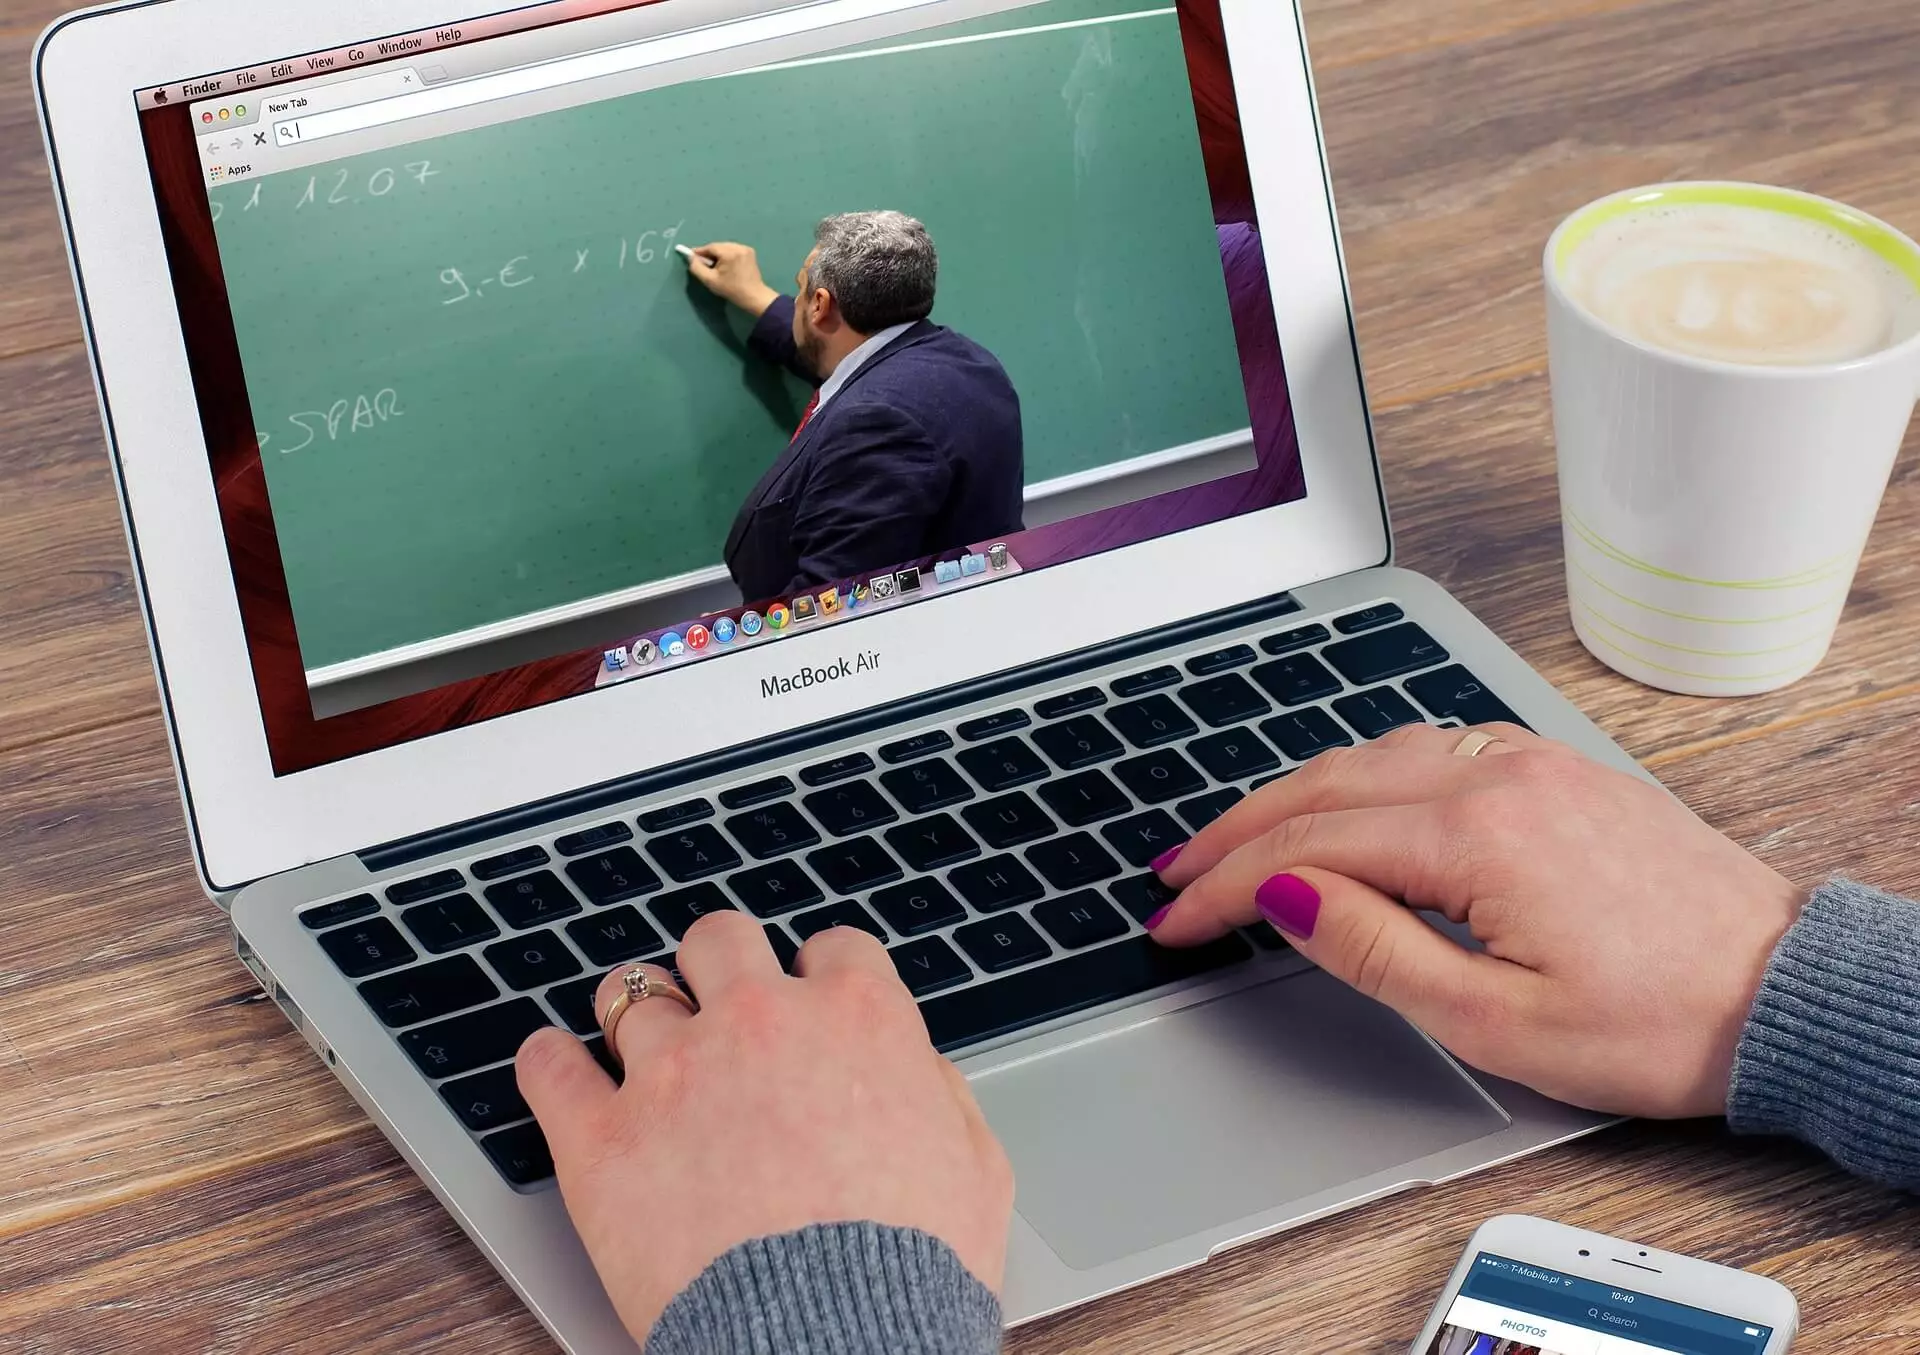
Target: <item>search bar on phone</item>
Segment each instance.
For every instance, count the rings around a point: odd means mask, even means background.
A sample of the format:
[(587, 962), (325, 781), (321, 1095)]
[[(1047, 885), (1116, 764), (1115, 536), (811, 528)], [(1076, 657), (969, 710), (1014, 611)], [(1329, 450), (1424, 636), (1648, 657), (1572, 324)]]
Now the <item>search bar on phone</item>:
[(290, 146), (470, 107), (675, 62), (721, 50), (772, 41), (935, 3), (939, 0), (819, 0), (813, 3), (478, 77), (409, 94), (277, 121), (274, 128), (275, 144)]

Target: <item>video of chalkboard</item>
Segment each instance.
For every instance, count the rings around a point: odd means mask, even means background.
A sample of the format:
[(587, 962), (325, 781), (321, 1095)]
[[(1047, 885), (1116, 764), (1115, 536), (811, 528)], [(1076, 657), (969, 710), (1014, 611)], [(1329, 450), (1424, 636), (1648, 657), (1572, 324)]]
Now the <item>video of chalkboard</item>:
[(488, 107), (469, 128), (213, 189), (211, 208), (302, 659), (312, 690), (377, 681), (378, 700), (728, 606), (764, 601), (1254, 467), (1253, 436), (1228, 286), (1176, 12), (1110, 0), (1049, 0), (989, 18), (517, 118)]

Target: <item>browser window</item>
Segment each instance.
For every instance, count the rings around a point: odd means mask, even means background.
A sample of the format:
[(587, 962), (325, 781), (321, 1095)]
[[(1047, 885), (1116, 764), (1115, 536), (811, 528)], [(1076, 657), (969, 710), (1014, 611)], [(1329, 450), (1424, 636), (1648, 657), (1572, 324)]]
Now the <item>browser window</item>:
[(555, 3), (137, 93), (274, 769), (282, 774), (898, 608), (1304, 496), (1302, 473), (1217, 0), (825, 0), (781, 7), (754, 0), (669, 0), (627, 5)]

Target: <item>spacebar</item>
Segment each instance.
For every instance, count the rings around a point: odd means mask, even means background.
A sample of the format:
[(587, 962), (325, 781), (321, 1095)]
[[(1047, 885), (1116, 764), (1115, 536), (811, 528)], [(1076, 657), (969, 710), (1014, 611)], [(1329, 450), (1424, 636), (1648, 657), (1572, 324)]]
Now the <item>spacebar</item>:
[(1144, 935), (925, 1001), (920, 1005), (933, 1045), (942, 1052), (1012, 1032), (1042, 1022), (1187, 979), (1247, 960), (1253, 953), (1247, 942), (1235, 933), (1203, 946), (1184, 950), (1164, 947)]

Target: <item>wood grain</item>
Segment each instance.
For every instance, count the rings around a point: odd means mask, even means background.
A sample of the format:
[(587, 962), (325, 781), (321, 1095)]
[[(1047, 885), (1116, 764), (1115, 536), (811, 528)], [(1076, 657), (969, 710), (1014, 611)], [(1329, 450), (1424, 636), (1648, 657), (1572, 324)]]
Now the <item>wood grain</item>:
[[(0, 1108), (7, 1134), (0, 1194), (0, 1350), (550, 1350), (545, 1337), (232, 960), (221, 918), (195, 886), (26, 84), (0, 82), (0, 764)], [(1587, 657), (1566, 627), (1537, 276), (1540, 245), (1558, 217), (1592, 196), (1634, 182), (1686, 175), (1755, 177), (1827, 191), (1910, 227), (1919, 226), (1920, 32), (1899, 0), (1310, 0), (1309, 26), (1402, 561), (1442, 580), (1713, 823), (1803, 883), (1837, 869), (1904, 891), (1920, 890), (1920, 789), (1901, 733), (1920, 723), (1920, 564), (1906, 544), (1920, 529), (1920, 472), (1904, 457), (1829, 661), (1790, 691), (1734, 703), (1661, 696), (1624, 682)], [(1735, 1142), (1707, 1126), (1633, 1126), (1450, 1187), (1416, 1193), (1249, 1248), (1197, 1271), (1018, 1333), (1015, 1353), (1400, 1351), (1472, 1224), (1499, 1209), (1529, 1210), (1652, 1239), (1772, 1273), (1801, 1294), (1810, 1353), (1920, 1350), (1920, 1207), (1849, 1179), (1799, 1149)], [(0, 66), (19, 72), (52, 3), (0, 0)]]

